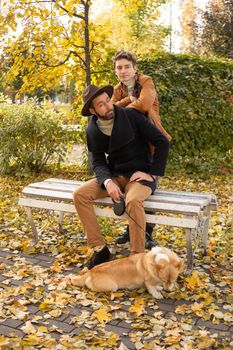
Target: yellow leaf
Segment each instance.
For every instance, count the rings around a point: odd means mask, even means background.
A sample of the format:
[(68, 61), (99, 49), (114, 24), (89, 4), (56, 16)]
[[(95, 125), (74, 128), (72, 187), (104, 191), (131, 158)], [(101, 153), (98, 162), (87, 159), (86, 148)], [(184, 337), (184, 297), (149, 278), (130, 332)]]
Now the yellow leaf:
[(204, 302), (199, 303), (195, 302), (192, 306), (191, 304), (191, 308), (193, 312), (197, 312), (203, 309), (204, 305)]
[(45, 349), (49, 348), (47, 349), (55, 349), (55, 348), (57, 344), (57, 340), (55, 339), (49, 339), (43, 342), (43, 346)]
[(186, 313), (190, 313), (190, 309), (189, 305), (183, 304), (184, 305), (180, 305), (176, 307), (175, 312), (179, 314), (184, 315)]
[(200, 342), (198, 344), (198, 349), (207, 349), (214, 345), (216, 342), (216, 340), (207, 336), (205, 337), (201, 337)]
[(32, 325), (31, 321), (27, 321), (25, 324), (25, 326), (21, 327), (22, 331), (27, 334), (31, 334), (36, 333), (36, 328)]
[(125, 294), (122, 292), (118, 292), (120, 291), (116, 292), (111, 292), (110, 299), (113, 300), (116, 298), (118, 299)]
[(9, 340), (5, 338), (5, 337), (0, 335), (0, 346), (3, 346), (9, 344)]
[(45, 333), (49, 332), (48, 331), (48, 328), (45, 326), (39, 326), (38, 328), (38, 332)]
[(62, 269), (58, 261), (55, 261), (52, 267), (51, 268), (52, 271), (60, 273), (61, 271), (62, 273)]
[(191, 290), (195, 290), (197, 287), (201, 287), (205, 286), (206, 282), (201, 280), (200, 277), (200, 275), (195, 271), (193, 271), (192, 275), (190, 277), (186, 277), (185, 280), (187, 288)]
[(40, 304), (39, 309), (42, 311), (46, 311), (51, 310), (54, 302), (52, 300), (48, 300), (48, 299), (46, 300), (42, 303)]
[(114, 345), (116, 346), (117, 344), (118, 339), (119, 341), (119, 336), (117, 334), (113, 333), (108, 337), (107, 342), (108, 344), (114, 346)]
[(38, 335), (34, 334), (31, 334), (29, 335), (23, 339), (23, 341), (25, 346), (28, 345), (26, 346), (31, 345), (36, 345), (40, 344), (42, 339)]
[(233, 305), (233, 293), (229, 294), (226, 298), (227, 302), (231, 304), (232, 303)]
[(26, 254), (30, 254), (35, 253), (36, 249), (34, 246), (28, 245), (22, 245), (22, 252)]
[(207, 292), (202, 293), (198, 294), (199, 299), (203, 298), (204, 299), (203, 303), (206, 305), (209, 305), (214, 302), (214, 300), (213, 296), (212, 296)]
[(0, 270), (4, 270), (6, 266), (6, 265), (7, 264), (3, 263), (1, 264), (0, 265)]
[(87, 246), (83, 246), (82, 248), (81, 246), (81, 251), (85, 253), (89, 251), (91, 249)]
[(19, 311), (15, 312), (15, 318), (20, 320), (24, 320), (28, 319), (28, 312), (23, 311), (21, 310), (17, 310)]
[(136, 298), (135, 302), (129, 309), (130, 312), (135, 313), (136, 313), (138, 317), (139, 316), (143, 313), (145, 309), (144, 308), (145, 302), (144, 298), (139, 297), (141, 298)]
[(166, 337), (172, 336), (175, 337), (180, 335), (181, 329), (177, 328), (173, 328), (175, 329), (168, 329), (166, 332)]
[(173, 335), (175, 336), (170, 336), (166, 338), (165, 339), (165, 343), (170, 345), (175, 344), (180, 342), (181, 336), (182, 335)]
[(229, 312), (226, 312), (224, 315), (224, 321), (233, 323), (233, 314)]
[(62, 313), (63, 312), (59, 309), (56, 309), (49, 312), (49, 314), (53, 317), (59, 317)]
[(97, 310), (93, 313), (93, 316), (95, 316), (99, 322), (99, 323), (103, 324), (107, 321), (111, 320), (112, 318), (111, 314), (109, 314), (107, 309), (105, 308), (101, 308)]
[(20, 292), (23, 293), (24, 293), (29, 289), (33, 288), (31, 284), (29, 283), (25, 283), (24, 285), (20, 287)]

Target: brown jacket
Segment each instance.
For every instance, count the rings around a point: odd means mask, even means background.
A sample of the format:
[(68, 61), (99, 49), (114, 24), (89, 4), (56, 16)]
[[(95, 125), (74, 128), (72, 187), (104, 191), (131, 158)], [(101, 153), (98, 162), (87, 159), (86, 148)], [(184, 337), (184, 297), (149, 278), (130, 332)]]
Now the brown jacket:
[(148, 76), (142, 74), (138, 74), (135, 86), (137, 85), (136, 90), (133, 94), (138, 99), (132, 103), (128, 94), (127, 87), (122, 83), (120, 83), (114, 88), (114, 92), (112, 98), (113, 103), (118, 106), (123, 107), (132, 108), (137, 110), (142, 113), (147, 114), (152, 123), (156, 125), (160, 130), (167, 138), (171, 142), (171, 137), (162, 126), (161, 121), (159, 114), (159, 105), (158, 98), (152, 78)]

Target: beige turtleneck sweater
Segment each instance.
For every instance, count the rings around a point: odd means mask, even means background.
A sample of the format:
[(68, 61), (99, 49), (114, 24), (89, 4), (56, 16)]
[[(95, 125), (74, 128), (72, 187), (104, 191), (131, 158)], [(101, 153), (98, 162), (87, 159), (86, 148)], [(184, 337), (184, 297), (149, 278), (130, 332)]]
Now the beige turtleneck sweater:
[(98, 117), (96, 124), (97, 122), (97, 125), (101, 132), (108, 136), (110, 136), (112, 132), (114, 121), (114, 119), (107, 120), (99, 119)]

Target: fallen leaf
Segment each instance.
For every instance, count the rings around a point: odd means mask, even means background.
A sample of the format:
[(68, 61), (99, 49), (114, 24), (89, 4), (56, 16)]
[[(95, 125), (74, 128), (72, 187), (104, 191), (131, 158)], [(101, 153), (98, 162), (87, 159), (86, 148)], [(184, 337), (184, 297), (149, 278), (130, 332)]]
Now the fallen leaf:
[(0, 336), (0, 346), (8, 345), (9, 343), (9, 339), (5, 338), (5, 336), (1, 335)]
[(172, 345), (180, 342), (181, 339), (181, 335), (179, 333), (178, 335), (170, 336), (165, 338), (165, 343), (169, 345)]
[(51, 271), (58, 272), (58, 273), (62, 272), (62, 268), (58, 261), (55, 261), (51, 268)]
[(28, 321), (24, 324), (26, 325), (21, 327), (21, 328), (24, 333), (28, 334), (32, 334), (37, 332), (36, 328), (32, 325), (31, 321)]
[(103, 324), (108, 321), (112, 319), (112, 318), (111, 314), (109, 314), (107, 309), (105, 308), (101, 308), (97, 310), (92, 314), (96, 319), (97, 319), (99, 323)]
[(143, 298), (139, 297), (137, 297), (133, 305), (129, 308), (129, 311), (132, 313), (136, 313), (137, 316), (140, 316), (145, 310), (144, 306), (145, 304), (145, 300)]
[(193, 271), (191, 276), (185, 278), (186, 286), (188, 289), (192, 290), (196, 290), (196, 288), (205, 286), (206, 284), (206, 282), (201, 279), (199, 273), (197, 271)]
[(62, 310), (58, 309), (55, 309), (49, 312), (49, 314), (53, 317), (58, 317), (62, 314)]
[(44, 312), (52, 309), (53, 305), (54, 305), (54, 301), (52, 300), (48, 300), (48, 299), (46, 300), (42, 303), (39, 305), (39, 309)]

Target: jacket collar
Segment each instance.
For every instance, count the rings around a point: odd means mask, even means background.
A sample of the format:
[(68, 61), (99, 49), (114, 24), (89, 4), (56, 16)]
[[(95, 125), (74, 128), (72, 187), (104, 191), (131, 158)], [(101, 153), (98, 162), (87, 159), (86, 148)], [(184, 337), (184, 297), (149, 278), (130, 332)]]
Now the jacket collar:
[(113, 152), (125, 146), (129, 143), (134, 139), (134, 130), (125, 109), (114, 105), (115, 113), (115, 117), (114, 124), (112, 132), (107, 149), (106, 148), (106, 139), (109, 136), (104, 135), (99, 129), (96, 123), (97, 117), (93, 116), (91, 120), (87, 130), (88, 138), (88, 143), (91, 147), (91, 151), (102, 152), (107, 152), (108, 153)]

